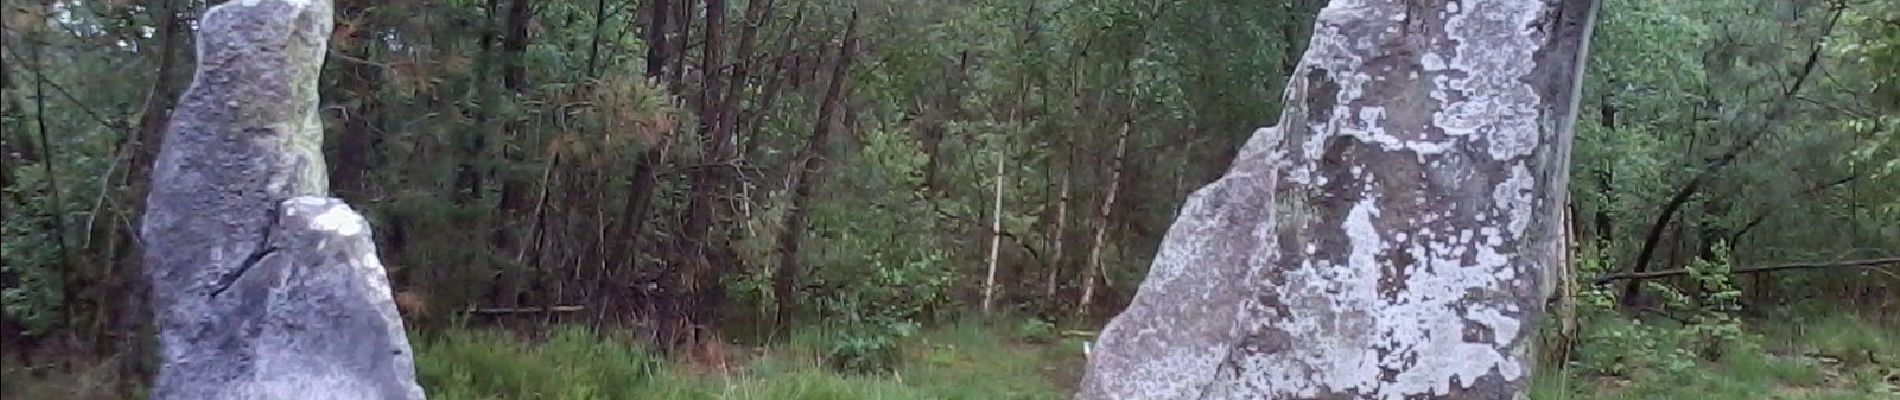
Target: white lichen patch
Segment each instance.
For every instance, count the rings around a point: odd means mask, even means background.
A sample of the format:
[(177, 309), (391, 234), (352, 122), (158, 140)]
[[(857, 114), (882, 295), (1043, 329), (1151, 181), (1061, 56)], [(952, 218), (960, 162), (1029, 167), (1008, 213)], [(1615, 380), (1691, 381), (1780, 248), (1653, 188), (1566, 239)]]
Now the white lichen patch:
[(1505, 181), (1495, 187), (1493, 193), (1493, 202), (1503, 211), (1506, 227), (1510, 232), (1517, 233), (1524, 232), (1533, 218), (1535, 181), (1529, 168), (1521, 161), (1513, 164)]
[(1519, 79), (1533, 72), (1535, 65), (1529, 62), (1542, 41), (1543, 33), (1531, 27), (1540, 15), (1542, 3), (1534, 1), (1475, 0), (1463, 2), (1466, 12), (1450, 11), (1446, 14), (1447, 38), (1457, 43), (1448, 62), (1450, 70), (1463, 72), (1462, 77), (1446, 80), (1438, 90), (1459, 92), (1463, 99), (1445, 105), (1443, 110), (1434, 115), (1434, 122), (1451, 134), (1483, 134), (1488, 142), (1488, 151), (1495, 159), (1510, 159), (1528, 155), (1539, 144), (1540, 130), (1538, 106), (1540, 99), (1532, 87)]
[(240, 0), (235, 3), (248, 7), (254, 7), (265, 1), (275, 1), (285, 3), (293, 7), (300, 8), (306, 7), (313, 1), (324, 1), (322, 0)]
[(338, 200), (327, 198), (307, 196), (299, 196), (286, 201), (286, 216), (296, 217), (305, 212), (315, 213), (307, 218), (309, 228), (332, 233), (341, 236), (355, 236), (368, 231), (367, 221), (346, 204)]
[[(1442, 6), (1444, 29), (1394, 29), (1410, 22), (1406, 3), (1387, 0), (1336, 0), (1320, 12), (1312, 40), (1288, 91), (1289, 108), (1279, 124), (1302, 136), (1284, 138), (1270, 130), (1257, 131), (1228, 175), (1214, 185), (1234, 190), (1196, 192), (1167, 236), (1128, 314), (1142, 314), (1143, 322), (1117, 321), (1104, 330), (1097, 357), (1114, 354), (1117, 360), (1091, 359), (1091, 385), (1120, 387), (1112, 398), (1295, 398), (1341, 395), (1377, 399), (1428, 397), (1476, 387), (1483, 376), (1518, 382), (1530, 375), (1522, 350), (1525, 310), (1494, 295), (1513, 291), (1539, 258), (1521, 249), (1539, 201), (1539, 176), (1525, 158), (1542, 146), (1538, 95), (1526, 81), (1543, 34), (1536, 29), (1545, 2), (1529, 0), (1466, 0)], [(1237, 283), (1196, 281), (1226, 278), (1233, 251), (1245, 251), (1247, 293), (1229, 334), (1192, 336), (1193, 343), (1163, 344), (1159, 338), (1184, 338), (1182, 332), (1226, 328), (1196, 319), (1182, 304), (1156, 304), (1146, 294), (1158, 290), (1178, 291), (1171, 298), (1202, 302), (1191, 311), (1210, 312)], [(1271, 221), (1237, 228), (1209, 209), (1234, 206), (1235, 194), (1262, 180), (1272, 182)], [(1418, 69), (1385, 59), (1402, 42)], [(1393, 165), (1399, 152), (1415, 158), (1417, 166)], [(1201, 236), (1250, 234), (1257, 245), (1242, 245), (1232, 236)], [(1123, 346), (1133, 346), (1146, 360), (1129, 360)], [(1343, 155), (1346, 167), (1330, 166), (1322, 159)], [(1100, 365), (1120, 366), (1120, 372), (1098, 371)], [(1416, 108), (1433, 107), (1428, 119)]]
[(367, 230), (366, 223), (361, 216), (353, 212), (346, 207), (339, 206), (331, 208), (323, 213), (312, 218), (312, 224), (314, 228), (330, 231), (343, 236), (353, 236)]
[[(1242, 386), (1277, 395), (1306, 396), (1353, 391), (1374, 398), (1398, 399), (1413, 395), (1451, 393), (1454, 380), (1468, 388), (1482, 376), (1496, 374), (1509, 381), (1524, 378), (1528, 367), (1510, 350), (1524, 327), (1514, 313), (1467, 298), (1470, 293), (1505, 289), (1518, 277), (1517, 252), (1507, 247), (1524, 234), (1532, 218), (1535, 178), (1523, 162), (1516, 162), (1503, 180), (1460, 182), (1488, 185), (1498, 211), (1454, 214), (1448, 211), (1418, 215), (1383, 216), (1381, 202), (1364, 170), (1352, 170), (1361, 197), (1332, 228), (1343, 234), (1346, 248), (1323, 249), (1306, 242), (1298, 266), (1258, 266), (1282, 269), (1287, 318), (1271, 323), (1258, 320), (1254, 330), (1279, 329), (1300, 340), (1293, 351), (1241, 358)], [(1329, 183), (1315, 170), (1332, 136), (1350, 136), (1386, 151), (1407, 151), (1424, 157), (1448, 153), (1462, 144), (1481, 140), (1493, 159), (1514, 159), (1528, 155), (1540, 144), (1536, 93), (1520, 79), (1532, 71), (1530, 60), (1539, 34), (1527, 29), (1538, 17), (1539, 3), (1530, 1), (1474, 0), (1452, 5), (1446, 14), (1449, 43), (1457, 43), (1452, 53), (1425, 52), (1419, 60), (1434, 89), (1428, 96), (1443, 105), (1432, 117), (1433, 128), (1446, 133), (1438, 138), (1401, 139), (1389, 130), (1426, 128), (1388, 126), (1389, 111), (1367, 92), (1368, 84), (1393, 71), (1368, 71), (1362, 57), (1382, 39), (1375, 37), (1346, 37), (1341, 26), (1366, 23), (1367, 16), (1393, 12), (1389, 3), (1374, 1), (1337, 1), (1323, 12), (1301, 71), (1324, 70), (1326, 81), (1337, 85), (1336, 97), (1319, 103), (1336, 105), (1333, 110), (1305, 110), (1307, 114), (1331, 116), (1309, 122), (1304, 115), (1289, 115), (1281, 123), (1304, 123), (1313, 134), (1304, 138), (1284, 181), (1309, 188)], [(1381, 272), (1393, 261), (1384, 258), (1402, 252), (1415, 261), (1399, 287), (1380, 287)], [(1468, 342), (1467, 329), (1484, 330), (1483, 340)], [(1318, 224), (1304, 227), (1324, 236), (1329, 227)], [(1402, 218), (1413, 223), (1394, 224), (1382, 218)]]

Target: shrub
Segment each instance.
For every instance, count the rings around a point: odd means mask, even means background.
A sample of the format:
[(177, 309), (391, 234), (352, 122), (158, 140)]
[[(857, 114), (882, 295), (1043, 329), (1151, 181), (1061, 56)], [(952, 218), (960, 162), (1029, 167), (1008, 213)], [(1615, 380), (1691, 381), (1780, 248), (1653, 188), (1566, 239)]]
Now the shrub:
[(1026, 341), (1037, 343), (1047, 343), (1051, 342), (1055, 339), (1057, 328), (1055, 324), (1044, 320), (1031, 318), (1024, 321), (1018, 326), (1017, 331), (1018, 337)]

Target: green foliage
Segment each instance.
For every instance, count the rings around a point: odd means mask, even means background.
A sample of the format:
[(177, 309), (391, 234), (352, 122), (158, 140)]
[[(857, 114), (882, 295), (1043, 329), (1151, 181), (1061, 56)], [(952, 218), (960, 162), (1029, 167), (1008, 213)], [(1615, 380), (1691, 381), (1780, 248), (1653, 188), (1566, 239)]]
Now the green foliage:
[(22, 193), (19, 188), (32, 186), (41, 174), (23, 174), (21, 185), (7, 188), (0, 198), (26, 198), (27, 202), (9, 208), (7, 217), (0, 221), (0, 268), (5, 268), (0, 273), (18, 281), (0, 289), (0, 306), (4, 306), (4, 315), (22, 325), (25, 334), (31, 336), (45, 335), (65, 322), (61, 313), (66, 286), (61, 273), (59, 247), (51, 229), (50, 207), (51, 198), (37, 193)]
[[(1620, 376), (1641, 373), (1654, 373), (1664, 378), (1673, 378), (1696, 373), (1700, 360), (1715, 360), (1730, 352), (1757, 353), (1760, 349), (1759, 339), (1745, 331), (1739, 312), (1741, 291), (1731, 283), (1733, 276), (1729, 271), (1726, 246), (1717, 245), (1714, 260), (1695, 260), (1690, 268), (1691, 275), (1700, 285), (1700, 291), (1686, 292), (1651, 280), (1645, 286), (1648, 292), (1663, 299), (1662, 311), (1666, 315), (1690, 315), (1686, 319), (1664, 320), (1629, 318), (1619, 313), (1612, 289), (1597, 287), (1580, 293), (1579, 317), (1583, 320), (1577, 353), (1582, 370), (1599, 375)], [(1602, 262), (1601, 258), (1582, 258), (1583, 270), (1598, 269)]]
[(848, 282), (832, 296), (821, 298), (823, 311), (844, 328), (833, 339), (826, 351), (826, 358), (833, 367), (846, 371), (864, 373), (888, 371), (903, 360), (897, 344), (917, 332), (918, 321), (931, 319), (935, 311), (948, 302), (948, 294), (954, 275), (945, 270), (938, 257), (907, 261), (900, 268), (874, 264), (870, 272), (874, 276)]
[(838, 333), (801, 330), (781, 348), (770, 349), (726, 375), (707, 376), (680, 365), (658, 361), (616, 340), (573, 328), (558, 329), (548, 340), (528, 344), (507, 334), (482, 331), (453, 331), (421, 341), (418, 347), (418, 374), (431, 399), (709, 399), (768, 400), (791, 399), (833, 400), (940, 399), (969, 400), (1014, 399), (1058, 399), (1067, 397), (1056, 378), (1045, 374), (1046, 368), (1068, 368), (1076, 355), (1069, 351), (1050, 348), (1017, 346), (997, 340), (1002, 332), (977, 324), (954, 324), (944, 328), (911, 334), (890, 344), (898, 351), (920, 355), (914, 359), (935, 361), (894, 364), (887, 367), (896, 374), (838, 374), (806, 355), (823, 355), (825, 343)]
[(431, 398), (450, 399), (566, 399), (639, 398), (659, 367), (659, 361), (641, 349), (614, 338), (600, 336), (581, 328), (560, 328), (544, 343), (529, 345), (504, 333), (481, 331), (454, 331), (420, 340), (417, 346), (417, 377)]
[(899, 342), (913, 335), (917, 330), (916, 325), (906, 321), (880, 323), (861, 323), (855, 324), (834, 335), (824, 355), (829, 366), (840, 371), (852, 373), (873, 373), (888, 372), (904, 361)]
[(1054, 341), (1057, 337), (1057, 327), (1054, 323), (1039, 319), (1032, 318), (1026, 319), (1017, 327), (1017, 336), (1023, 340), (1034, 343), (1048, 343)]
[[(1751, 341), (1768, 345), (1750, 348), (1731, 345), (1718, 360), (1698, 360), (1693, 354), (1679, 353), (1669, 356), (1648, 356), (1644, 365), (1629, 364), (1630, 368), (1613, 374), (1588, 367), (1592, 361), (1579, 363), (1587, 368), (1541, 369), (1532, 384), (1531, 399), (1638, 399), (1675, 398), (1717, 399), (1869, 399), (1890, 397), (1899, 388), (1884, 381), (1891, 368), (1842, 357), (1848, 354), (1900, 355), (1898, 330), (1848, 316), (1832, 315), (1810, 319), (1764, 321), (1761, 327), (1742, 333)], [(1593, 354), (1614, 354), (1627, 357), (1642, 356), (1643, 351), (1623, 349), (1628, 346), (1646, 346), (1647, 340), (1679, 340), (1686, 346), (1699, 338), (1681, 327), (1635, 327), (1646, 334), (1623, 337), (1623, 341), (1602, 341), (1580, 348), (1578, 353), (1590, 361)], [(1613, 330), (1631, 331), (1632, 319), (1616, 317), (1594, 321), (1585, 327), (1609, 326)], [(1675, 373), (1664, 368), (1679, 368)]]

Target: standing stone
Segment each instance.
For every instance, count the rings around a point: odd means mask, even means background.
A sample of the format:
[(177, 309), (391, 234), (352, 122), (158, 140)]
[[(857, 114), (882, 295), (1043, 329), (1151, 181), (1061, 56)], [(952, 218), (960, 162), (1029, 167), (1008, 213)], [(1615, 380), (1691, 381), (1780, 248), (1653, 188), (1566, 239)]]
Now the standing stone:
[(196, 76), (174, 111), (155, 166), (141, 234), (161, 350), (161, 365), (153, 389), (153, 399), (423, 399), (414, 377), (413, 358), (365, 221), (340, 201), (321, 197), (328, 191), (320, 149), (317, 80), (333, 24), (329, 0), (233, 0), (209, 9), (199, 21)]
[(1286, 108), (1277, 127), (1257, 130), (1224, 177), (1190, 195), (1131, 305), (1108, 325), (1092, 354), (1079, 397), (1086, 399), (1500, 399), (1524, 396), (1533, 364), (1528, 349), (1548, 284), (1544, 275), (1560, 270), (1560, 214), (1565, 202), (1569, 146), (1584, 53), (1596, 5), (1593, 0), (1467, 0), (1459, 1), (1335, 0), (1320, 12), (1311, 44), (1288, 86)]

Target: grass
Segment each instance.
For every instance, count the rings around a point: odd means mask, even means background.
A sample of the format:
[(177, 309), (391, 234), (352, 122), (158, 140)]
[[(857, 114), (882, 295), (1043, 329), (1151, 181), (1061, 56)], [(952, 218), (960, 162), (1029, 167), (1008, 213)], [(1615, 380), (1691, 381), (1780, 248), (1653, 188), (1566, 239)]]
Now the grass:
[(420, 341), (417, 362), (419, 378), (432, 399), (460, 400), (515, 399), (823, 399), (827, 400), (872, 399), (1065, 399), (1069, 391), (1059, 379), (1078, 375), (1080, 351), (1057, 344), (1028, 344), (1008, 339), (1009, 335), (979, 323), (963, 323), (927, 331), (902, 343), (903, 363), (886, 374), (845, 374), (826, 368), (820, 359), (831, 333), (815, 330), (797, 332), (778, 348), (761, 350), (724, 372), (709, 372), (684, 364), (662, 362), (636, 347), (577, 328), (561, 329), (542, 342), (531, 345), (497, 332), (461, 331)]
[[(725, 371), (712, 371), (687, 363), (662, 360), (632, 342), (578, 328), (562, 328), (532, 341), (499, 331), (457, 330), (416, 337), (418, 377), (433, 400), (589, 399), (788, 399), (792, 400), (915, 399), (1067, 399), (1083, 368), (1079, 343), (1039, 334), (1028, 334), (1019, 321), (972, 321), (930, 328), (900, 341), (902, 361), (889, 372), (870, 374), (841, 373), (824, 365), (823, 356), (839, 330), (818, 328), (797, 331), (767, 347), (746, 349)], [(1700, 362), (1681, 374), (1639, 369), (1618, 377), (1589, 376), (1580, 369), (1565, 371), (1545, 367), (1533, 381), (1532, 400), (1689, 399), (1769, 399), (1802, 400), (1900, 399), (1900, 390), (1888, 382), (1900, 368), (1900, 330), (1847, 317), (1830, 317), (1796, 323), (1756, 321), (1760, 351), (1729, 351), (1717, 362)], [(114, 381), (109, 369), (76, 364), (27, 368), (8, 361), (0, 373), (6, 384), (0, 399), (121, 399), (133, 396), (110, 393)]]
[(1771, 399), (1798, 400), (1900, 399), (1900, 389), (1892, 381), (1900, 369), (1900, 329), (1868, 322), (1849, 316), (1828, 317), (1792, 322), (1755, 321), (1762, 345), (1755, 349), (1734, 346), (1715, 362), (1701, 361), (1687, 374), (1659, 374), (1652, 371), (1639, 371), (1626, 377), (1589, 376), (1582, 373), (1544, 368), (1534, 380), (1531, 398), (1541, 400), (1686, 399)]

